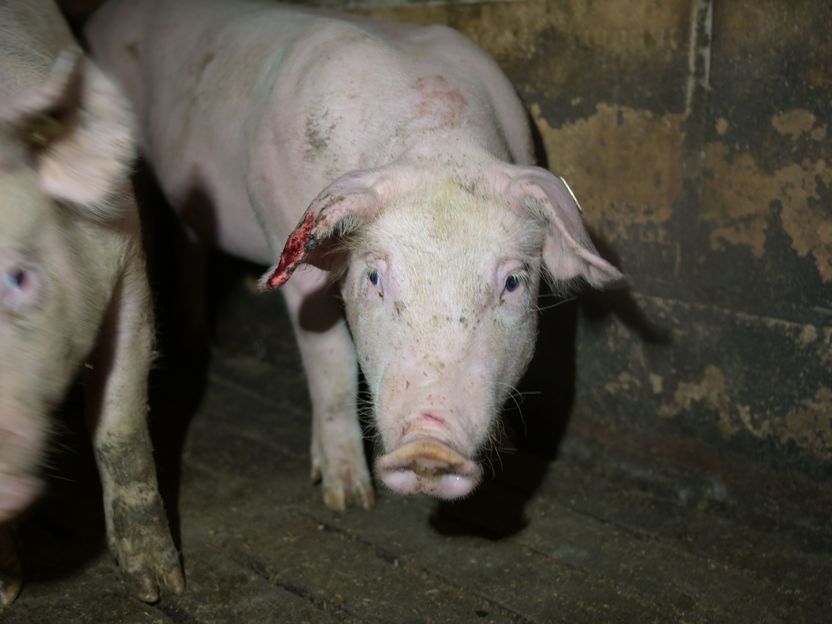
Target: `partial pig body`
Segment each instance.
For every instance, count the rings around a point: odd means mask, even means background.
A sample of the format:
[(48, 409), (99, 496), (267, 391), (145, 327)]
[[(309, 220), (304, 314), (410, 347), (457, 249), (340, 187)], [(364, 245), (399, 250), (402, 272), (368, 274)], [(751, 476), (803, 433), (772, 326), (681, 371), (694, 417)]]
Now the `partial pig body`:
[(0, 353), (0, 552), (0, 608), (13, 600), (21, 584), (8, 523), (34, 500), (42, 486), (38, 474), (48, 443), (51, 415), (84, 364), (88, 419), (102, 483), (109, 544), (123, 571), (143, 599), (156, 600), (160, 587), (179, 591), (183, 584), (178, 555), (172, 542), (158, 489), (146, 423), (147, 377), (152, 355), (153, 333), (151, 302), (145, 272), (138, 213), (127, 178), (134, 147), (133, 115), (119, 88), (82, 54), (53, 2), (20, 0), (0, 4)]
[[(476, 456), (487, 444), (500, 408), (531, 358), (537, 322), (535, 301), (542, 272), (561, 285), (581, 277), (597, 287), (621, 279), (619, 272), (595, 253), (568, 187), (549, 172), (532, 166), (528, 117), (507, 79), (487, 55), (456, 31), (443, 27), (416, 27), (256, 1), (188, 0), (113, 0), (92, 17), (87, 33), (94, 56), (121, 81), (135, 105), (143, 131), (141, 145), (169, 199), (196, 234), (229, 252), (262, 264), (276, 263), (263, 280), (264, 288), (283, 287), (308, 376), (313, 407), (312, 477), (322, 477), (325, 503), (339, 510), (351, 502), (370, 507), (374, 494), (363, 456), (356, 404), (358, 363), (367, 378), (383, 455), (375, 463), (380, 478), (396, 492), (454, 498), (468, 494), (481, 478)], [(338, 275), (347, 320), (340, 316), (337, 298), (325, 295), (334, 275)], [(193, 197), (208, 199), (198, 211)]]

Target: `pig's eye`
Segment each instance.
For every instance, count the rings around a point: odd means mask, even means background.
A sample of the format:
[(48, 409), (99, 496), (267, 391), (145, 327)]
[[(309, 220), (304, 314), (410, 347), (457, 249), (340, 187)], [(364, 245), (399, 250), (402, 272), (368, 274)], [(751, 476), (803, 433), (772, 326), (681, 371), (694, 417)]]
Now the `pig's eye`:
[(370, 282), (372, 285), (377, 286), (379, 281), (379, 274), (377, 270), (371, 270), (368, 274), (368, 278)]
[(38, 279), (37, 270), (25, 266), (17, 265), (6, 268), (0, 275), (0, 306), (12, 312), (21, 312), (35, 305), (38, 299)]
[(521, 280), (519, 276), (512, 274), (507, 277), (504, 288), (506, 292), (512, 292), (516, 290), (521, 284)]
[(24, 284), (27, 280), (26, 272), (20, 268), (16, 268), (9, 272), (4, 273), (3, 277), (4, 285), (10, 290), (21, 290)]

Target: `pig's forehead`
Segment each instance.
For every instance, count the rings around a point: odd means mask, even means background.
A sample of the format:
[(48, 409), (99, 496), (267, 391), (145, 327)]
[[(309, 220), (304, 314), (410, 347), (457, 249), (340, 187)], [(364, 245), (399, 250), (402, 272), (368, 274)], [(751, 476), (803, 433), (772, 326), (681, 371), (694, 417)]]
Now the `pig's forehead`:
[(497, 252), (521, 244), (529, 236), (534, 237), (535, 223), (530, 219), (523, 219), (510, 209), (503, 199), (473, 192), (449, 180), (440, 180), (433, 184), (424, 184), (396, 198), (383, 208), (378, 217), (366, 230), (366, 242), (371, 248), (386, 247), (393, 253), (424, 252), (435, 257), (464, 254), (487, 255), (489, 251)]

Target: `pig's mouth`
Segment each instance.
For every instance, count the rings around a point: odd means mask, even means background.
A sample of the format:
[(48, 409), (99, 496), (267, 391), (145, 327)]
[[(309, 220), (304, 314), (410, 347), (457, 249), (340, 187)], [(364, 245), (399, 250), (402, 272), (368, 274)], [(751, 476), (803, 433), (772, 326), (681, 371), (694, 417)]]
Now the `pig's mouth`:
[(434, 438), (427, 437), (414, 440), (377, 459), (376, 464), (377, 473), (386, 486), (397, 493), (407, 495), (423, 494), (449, 500), (460, 498), (470, 493), (479, 483), (481, 476), (481, 469), (475, 462), (461, 455), (453, 449)]

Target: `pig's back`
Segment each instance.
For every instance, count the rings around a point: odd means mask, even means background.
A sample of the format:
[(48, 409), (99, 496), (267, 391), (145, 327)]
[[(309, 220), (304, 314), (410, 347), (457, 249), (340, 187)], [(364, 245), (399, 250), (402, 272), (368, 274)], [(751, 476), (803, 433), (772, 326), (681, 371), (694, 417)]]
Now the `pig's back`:
[(143, 146), (170, 198), (182, 208), (195, 186), (221, 209), (210, 211), (215, 242), (228, 251), (258, 262), (272, 262), (274, 253), (259, 230), (266, 229), (277, 242), (284, 237), (312, 198), (333, 179), (350, 170), (388, 164), (422, 134), (445, 129), (464, 132), (501, 158), (521, 162), (528, 159), (529, 145), (525, 114), (512, 88), (492, 60), (461, 35), (444, 27), (414, 27), (254, 0), (235, 2), (219, 0), (117, 0), (106, 5), (91, 20), (87, 33), (94, 55), (121, 80), (134, 102), (144, 131)]
[(262, 20), (250, 16), (264, 12), (264, 4), (205, 0), (131, 0), (106, 3), (90, 20), (85, 31), (94, 57), (121, 82), (135, 106), (140, 123), (142, 152), (149, 160), (166, 194), (188, 223), (204, 238), (229, 252), (256, 262), (271, 262), (271, 253), (248, 205), (245, 178), (248, 149), (247, 119), (258, 104), (257, 92), (262, 86), (260, 68), (280, 44), (262, 28), (249, 28)]
[(488, 145), (507, 161), (525, 157), (528, 129), (525, 114), (513, 88), (494, 62), (463, 35), (444, 26), (422, 27), (371, 20), (354, 16), (331, 17), (322, 13), (306, 23), (306, 32), (281, 58), (272, 107), (281, 128), (288, 129), (291, 136), (282, 137), (293, 144), (307, 134), (305, 152), (324, 146), (332, 158), (339, 157), (345, 170), (386, 164), (424, 134), (462, 129), (474, 140)]

